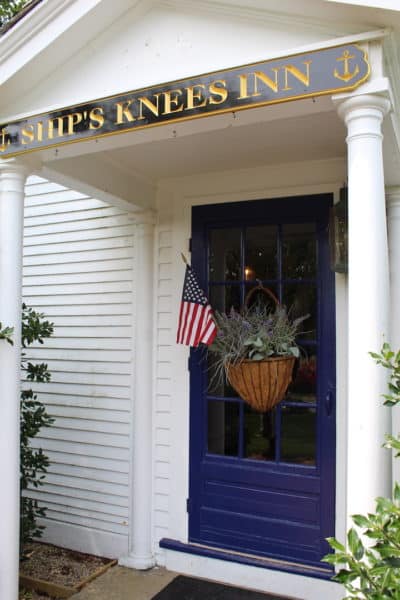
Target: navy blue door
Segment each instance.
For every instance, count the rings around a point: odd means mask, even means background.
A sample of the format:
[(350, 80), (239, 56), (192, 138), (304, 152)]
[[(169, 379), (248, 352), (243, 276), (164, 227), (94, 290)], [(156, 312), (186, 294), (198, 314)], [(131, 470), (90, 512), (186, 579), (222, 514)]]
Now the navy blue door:
[(335, 456), (335, 366), (334, 277), (329, 268), (328, 233), (328, 217), (333, 197), (326, 195), (234, 203), (192, 208), (192, 263), (214, 309), (225, 311), (242, 306), (246, 295), (260, 280), (297, 316), (310, 313), (300, 340), (302, 354), (295, 368), (294, 379), (283, 402), (274, 411), (264, 414), (253, 411), (229, 385), (216, 382), (210, 377), (211, 359), (201, 350), (192, 350), (191, 359), (189, 538), (191, 542), (258, 556), (322, 567), (320, 559), (329, 550), (324, 539), (334, 533)]

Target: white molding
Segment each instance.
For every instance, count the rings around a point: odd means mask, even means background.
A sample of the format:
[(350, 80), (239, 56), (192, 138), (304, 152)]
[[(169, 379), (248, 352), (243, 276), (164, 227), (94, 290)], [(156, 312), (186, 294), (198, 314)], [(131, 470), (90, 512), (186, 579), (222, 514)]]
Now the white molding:
[(234, 18), (255, 22), (272, 23), (279, 26), (286, 25), (292, 27), (300, 27), (334, 36), (339, 36), (357, 34), (363, 29), (368, 30), (368, 25), (360, 22), (354, 23), (345, 20), (337, 21), (329, 20), (323, 17), (319, 18), (302, 12), (302, 6), (300, 2), (293, 3), (284, 13), (269, 9), (270, 4), (265, 2), (247, 2), (239, 4), (229, 0), (224, 1), (204, 0), (185, 0), (183, 7), (181, 0), (159, 0), (157, 5), (189, 12), (205, 12), (223, 16), (229, 15)]
[(321, 600), (338, 600), (343, 597), (343, 587), (336, 583), (310, 577), (235, 563), (213, 558), (177, 552), (170, 550), (165, 550), (165, 564), (167, 569), (196, 577), (222, 582), (230, 585), (273, 594), (289, 596), (294, 599)]
[(391, 98), (393, 108), (393, 112), (391, 114), (391, 120), (399, 152), (400, 152), (400, 123), (399, 119), (400, 111), (400, 50), (398, 38), (393, 32), (384, 40), (383, 50), (384, 48), (384, 62), (393, 92)]
[(50, 543), (76, 551), (88, 553), (109, 558), (117, 558), (125, 553), (128, 547), (128, 536), (109, 532), (102, 531), (69, 523), (63, 523), (49, 519), (39, 519), (38, 523), (45, 526), (44, 541)]

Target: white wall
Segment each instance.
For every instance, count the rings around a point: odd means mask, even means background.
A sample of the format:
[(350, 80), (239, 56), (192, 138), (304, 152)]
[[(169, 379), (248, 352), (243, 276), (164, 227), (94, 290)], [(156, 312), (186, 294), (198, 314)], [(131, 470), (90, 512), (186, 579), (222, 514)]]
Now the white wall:
[(134, 228), (129, 214), (102, 202), (36, 177), (30, 177), (26, 187), (23, 288), (24, 301), (54, 322), (54, 335), (42, 345), (37, 344), (27, 351), (27, 359), (47, 362), (52, 375), (51, 382), (33, 386), (55, 420), (54, 426), (42, 430), (36, 443), (41, 446), (50, 459), (50, 466), (45, 485), (38, 492), (32, 491), (30, 495), (39, 499), (48, 507), (44, 540), (86, 551), (108, 556), (118, 556), (127, 551), (130, 484), (132, 377), (134, 246)]

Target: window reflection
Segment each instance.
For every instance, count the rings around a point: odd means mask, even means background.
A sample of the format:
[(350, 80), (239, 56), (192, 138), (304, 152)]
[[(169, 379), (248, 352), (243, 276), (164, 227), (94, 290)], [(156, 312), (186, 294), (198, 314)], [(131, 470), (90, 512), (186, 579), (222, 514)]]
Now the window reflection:
[(266, 279), (275, 279), (277, 276), (277, 226), (266, 225), (266, 226), (247, 227), (246, 232), (245, 257), (245, 280), (249, 281), (257, 279), (265, 280)]
[(209, 297), (210, 303), (214, 310), (228, 313), (233, 308), (238, 311), (240, 308), (242, 303), (241, 298), (241, 292), (240, 285), (210, 285)]
[(289, 312), (289, 316), (293, 319), (303, 316), (308, 315), (310, 316), (300, 324), (299, 338), (308, 339), (315, 339), (317, 336), (317, 291), (315, 285), (298, 283), (300, 284), (288, 284), (284, 286), (283, 293), (283, 304), (285, 304)]
[(234, 402), (212, 401), (208, 401), (208, 452), (210, 453), (228, 456), (238, 456), (239, 445), (239, 404)]
[(209, 281), (236, 281), (241, 280), (241, 229), (217, 229), (210, 231), (209, 238), (210, 245), (209, 264)]
[(282, 276), (285, 278), (297, 279), (314, 278), (316, 275), (316, 259), (317, 249), (316, 245), (315, 224), (300, 223), (302, 224), (289, 224), (283, 225), (282, 230), (283, 239), (282, 246)]
[(306, 465), (315, 465), (316, 461), (316, 410), (313, 408), (308, 408), (287, 406), (282, 408), (281, 417), (282, 422), (281, 427), (281, 461)]
[(262, 460), (266, 461), (275, 460), (275, 410), (264, 413), (257, 412), (253, 410), (246, 404), (244, 410), (244, 458), (255, 460)]
[(289, 388), (287, 399), (289, 401), (315, 403), (317, 399), (317, 361), (314, 348), (307, 351), (303, 348), (301, 356), (296, 363), (293, 372), (293, 378)]

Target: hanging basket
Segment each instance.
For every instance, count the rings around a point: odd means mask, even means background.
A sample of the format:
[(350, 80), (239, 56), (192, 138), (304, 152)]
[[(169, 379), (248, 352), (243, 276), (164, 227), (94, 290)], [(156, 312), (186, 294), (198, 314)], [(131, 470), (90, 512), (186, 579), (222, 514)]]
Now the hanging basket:
[[(292, 374), (296, 358), (292, 356), (281, 356), (268, 358), (260, 361), (244, 360), (237, 363), (228, 363), (225, 368), (227, 378), (232, 387), (236, 390), (242, 399), (254, 409), (261, 412), (266, 412), (274, 408), (284, 397), (292, 378)], [(254, 295), (263, 293), (270, 302), (271, 298), (277, 307), (280, 303), (272, 291), (265, 287), (259, 282), (258, 286), (250, 290), (245, 299), (245, 306), (249, 306)]]
[(295, 357), (290, 356), (284, 357), (274, 357), (259, 361), (245, 360), (235, 364), (226, 364), (226, 371), (227, 379), (243, 400), (246, 402), (254, 409), (261, 412), (267, 412), (276, 406), (284, 397), (288, 387), (292, 379), (292, 374), (295, 361)]

